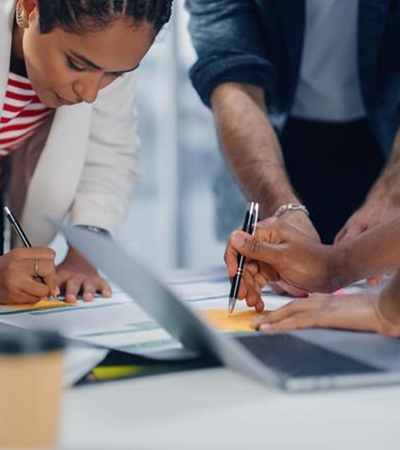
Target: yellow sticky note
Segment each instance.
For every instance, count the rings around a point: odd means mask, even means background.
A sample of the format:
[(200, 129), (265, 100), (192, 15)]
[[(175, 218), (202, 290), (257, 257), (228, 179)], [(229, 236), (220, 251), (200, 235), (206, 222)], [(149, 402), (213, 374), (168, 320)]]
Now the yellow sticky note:
[(37, 302), (38, 303), (28, 304), (17, 304), (9, 305), (10, 309), (27, 310), (36, 310), (53, 308), (62, 307), (70, 305), (74, 305), (74, 303), (66, 303), (62, 301), (51, 300), (47, 299), (42, 299)]
[(258, 313), (253, 310), (235, 311), (231, 314), (224, 310), (200, 310), (199, 312), (203, 315), (208, 322), (216, 328), (220, 330), (233, 331), (250, 331), (254, 330), (250, 327), (250, 322), (255, 319), (261, 316), (263, 314)]

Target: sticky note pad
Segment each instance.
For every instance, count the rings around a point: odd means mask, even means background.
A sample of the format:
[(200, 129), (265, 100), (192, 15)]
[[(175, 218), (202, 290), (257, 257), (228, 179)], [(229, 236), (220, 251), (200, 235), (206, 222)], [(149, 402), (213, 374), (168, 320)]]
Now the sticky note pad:
[(74, 305), (74, 303), (66, 303), (62, 301), (51, 300), (47, 299), (42, 299), (37, 302), (38, 303), (28, 304), (17, 304), (7, 305), (7, 308), (15, 310), (38, 310), (45, 309), (62, 307), (70, 305)]
[(254, 329), (250, 327), (250, 322), (259, 317), (263, 314), (258, 313), (253, 310), (235, 311), (230, 315), (226, 310), (200, 310), (199, 313), (204, 316), (207, 321), (216, 328), (220, 330), (231, 331), (253, 331)]

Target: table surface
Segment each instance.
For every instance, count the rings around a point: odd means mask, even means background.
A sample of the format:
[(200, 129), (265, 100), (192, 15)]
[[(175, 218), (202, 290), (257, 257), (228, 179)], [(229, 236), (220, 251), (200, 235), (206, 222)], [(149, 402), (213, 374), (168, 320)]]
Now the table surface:
[[(60, 430), (60, 450), (139, 450), (143, 449), (188, 450), (238, 449), (262, 447), (271, 450), (303, 449), (312, 450), (398, 450), (400, 445), (400, 385), (297, 393), (289, 392), (251, 380), (226, 368), (218, 367), (111, 382), (85, 385), (68, 389), (64, 396)], [(206, 277), (217, 273), (214, 269), (202, 274)], [(182, 274), (181, 270), (176, 277), (181, 280)]]
[(225, 368), (220, 367), (200, 370), (82, 386), (69, 389), (64, 395), (60, 434), (60, 449), (64, 450), (199, 449), (242, 449), (262, 446), (269, 449), (346, 450), (350, 449), (375, 450), (398, 449), (400, 444), (400, 386), (319, 391), (304, 393), (290, 393), (248, 379)]

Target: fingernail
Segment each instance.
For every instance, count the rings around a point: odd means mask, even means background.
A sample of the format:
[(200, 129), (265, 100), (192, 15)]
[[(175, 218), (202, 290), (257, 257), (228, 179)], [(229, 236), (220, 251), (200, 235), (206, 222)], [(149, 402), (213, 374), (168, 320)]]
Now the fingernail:
[(77, 300), (75, 295), (73, 294), (66, 294), (65, 299), (67, 300), (65, 301), (72, 302), (76, 302)]
[(272, 328), (270, 324), (263, 324), (259, 327), (259, 331), (266, 333), (271, 333), (273, 332)]
[(255, 318), (257, 319), (253, 319), (251, 322), (251, 325), (258, 326), (261, 324), (262, 320), (259, 318)]
[(267, 320), (267, 314), (264, 314), (260, 316), (253, 319), (252, 322), (254, 324), (259, 326)]
[(93, 301), (94, 297), (92, 293), (85, 293), (83, 296), (84, 301), (90, 302)]

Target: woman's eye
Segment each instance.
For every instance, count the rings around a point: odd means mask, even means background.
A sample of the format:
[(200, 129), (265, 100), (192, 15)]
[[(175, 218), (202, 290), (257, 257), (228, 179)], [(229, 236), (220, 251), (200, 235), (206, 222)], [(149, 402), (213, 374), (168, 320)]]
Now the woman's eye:
[(69, 57), (67, 57), (67, 63), (69, 67), (73, 70), (78, 71), (80, 72), (85, 71), (86, 68), (78, 65)]

